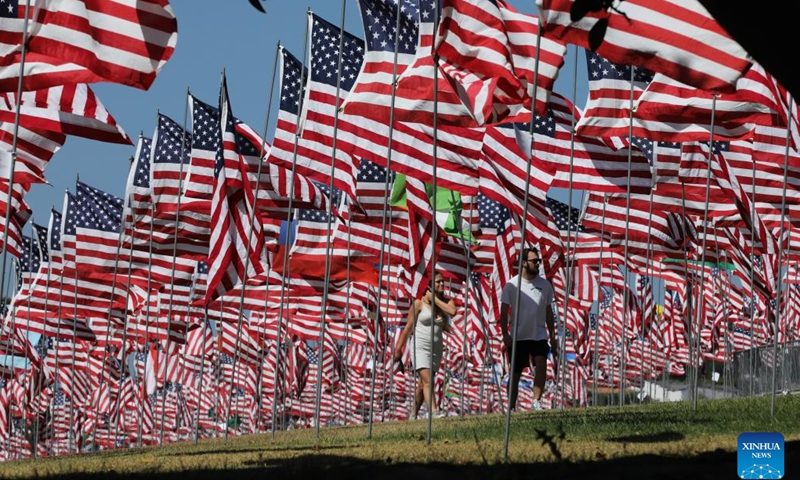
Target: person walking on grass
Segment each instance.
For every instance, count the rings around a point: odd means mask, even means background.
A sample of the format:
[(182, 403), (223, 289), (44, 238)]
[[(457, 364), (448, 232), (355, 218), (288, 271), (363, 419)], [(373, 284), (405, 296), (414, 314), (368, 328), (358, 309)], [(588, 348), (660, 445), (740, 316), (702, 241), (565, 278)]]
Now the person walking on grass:
[[(415, 419), (424, 399), (429, 415), (435, 412), (433, 402), (429, 395), (432, 378), (437, 372), (442, 359), (443, 345), (443, 332), (450, 332), (450, 317), (456, 314), (456, 307), (453, 299), (445, 297), (444, 276), (438, 271), (434, 276), (433, 285), (428, 287), (422, 298), (415, 300), (408, 313), (407, 323), (397, 343), (394, 354), (394, 361), (400, 361), (407, 341), (411, 336), (412, 340), (411, 352), (414, 366), (419, 378), (415, 394), (413, 407), (409, 419)], [(433, 330), (430, 326), (433, 321)], [(433, 314), (435, 309), (435, 319)]]
[(523, 258), (522, 269), (520, 275), (512, 277), (503, 288), (501, 298), (501, 310), (499, 319), (503, 341), (510, 363), (512, 348), (512, 335), (509, 327), (512, 310), (516, 304), (518, 283), (520, 287), (519, 310), (516, 333), (516, 355), (508, 387), (508, 393), (511, 409), (515, 410), (518, 393), (518, 388), (522, 371), (529, 366), (531, 357), (534, 363), (533, 411), (541, 409), (541, 399), (545, 385), (548, 353), (556, 354), (556, 340), (554, 322), (554, 316), (551, 305), (554, 297), (553, 287), (545, 278), (538, 276), (541, 259), (537, 248), (525, 248), (522, 252)]

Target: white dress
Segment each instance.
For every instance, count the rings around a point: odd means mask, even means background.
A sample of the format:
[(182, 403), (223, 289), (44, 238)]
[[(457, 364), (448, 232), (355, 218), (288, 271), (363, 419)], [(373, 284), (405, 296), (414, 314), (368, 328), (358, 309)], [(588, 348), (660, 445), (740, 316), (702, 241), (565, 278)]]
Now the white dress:
[(443, 346), (443, 331), (444, 323), (448, 320), (446, 315), (439, 311), (439, 317), (434, 321), (433, 336), (433, 341), (431, 341), (431, 320), (432, 314), (430, 306), (423, 303), (423, 307), (418, 314), (411, 345), (415, 371), (421, 368), (431, 368), (433, 359), (433, 372), (437, 371), (442, 358)]

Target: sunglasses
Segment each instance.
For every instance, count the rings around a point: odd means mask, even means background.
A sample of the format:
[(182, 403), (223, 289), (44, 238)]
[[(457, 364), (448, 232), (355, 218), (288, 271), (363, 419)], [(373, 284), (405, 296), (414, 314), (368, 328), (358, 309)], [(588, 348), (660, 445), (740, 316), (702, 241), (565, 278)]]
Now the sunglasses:
[(531, 259), (533, 260), (528, 259), (530, 260), (525, 260), (525, 262), (527, 262), (537, 264), (541, 263), (541, 259)]

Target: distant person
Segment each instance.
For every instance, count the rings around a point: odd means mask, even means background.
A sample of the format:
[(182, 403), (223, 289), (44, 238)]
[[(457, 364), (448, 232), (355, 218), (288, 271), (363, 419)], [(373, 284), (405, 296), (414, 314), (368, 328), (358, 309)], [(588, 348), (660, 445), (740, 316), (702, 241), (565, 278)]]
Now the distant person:
[[(429, 415), (434, 413), (432, 400), (429, 395), (432, 378), (431, 367), (434, 375), (437, 372), (442, 359), (443, 347), (443, 332), (450, 332), (450, 317), (456, 314), (455, 302), (444, 295), (444, 276), (438, 272), (434, 275), (433, 292), (429, 286), (421, 299), (416, 299), (409, 310), (407, 323), (397, 343), (394, 354), (394, 361), (400, 361), (406, 343), (413, 334), (411, 352), (415, 369), (419, 377), (415, 394), (414, 403), (409, 419), (415, 419), (424, 399)], [(432, 306), (435, 302), (435, 320), (433, 317)], [(434, 327), (432, 332), (431, 325), (432, 319)]]
[(533, 410), (541, 410), (541, 400), (546, 379), (547, 357), (548, 353), (556, 354), (556, 339), (554, 323), (554, 316), (551, 305), (554, 298), (554, 289), (545, 278), (538, 276), (541, 259), (537, 248), (527, 248), (522, 251), (523, 259), (521, 274), (511, 278), (503, 288), (501, 298), (500, 324), (504, 345), (510, 360), (512, 349), (512, 335), (509, 327), (512, 311), (516, 304), (517, 284), (521, 287), (518, 321), (516, 333), (516, 355), (508, 387), (508, 393), (511, 409), (515, 410), (519, 383), (522, 371), (529, 365), (532, 357), (534, 364), (534, 389)]

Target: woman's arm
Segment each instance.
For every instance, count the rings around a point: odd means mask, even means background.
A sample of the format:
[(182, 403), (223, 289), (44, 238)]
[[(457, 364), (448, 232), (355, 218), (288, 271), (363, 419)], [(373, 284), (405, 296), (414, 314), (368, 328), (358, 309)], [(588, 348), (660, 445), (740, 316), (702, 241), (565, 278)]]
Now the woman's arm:
[(436, 308), (440, 310), (443, 313), (449, 316), (454, 316), (457, 310), (453, 299), (448, 299), (444, 300), (434, 295), (433, 297), (435, 302)]
[(407, 323), (399, 338), (395, 348), (394, 357), (395, 360), (399, 360), (402, 356), (403, 351), (408, 338), (413, 332), (417, 309), (419, 300), (415, 300), (408, 312), (407, 317)]

